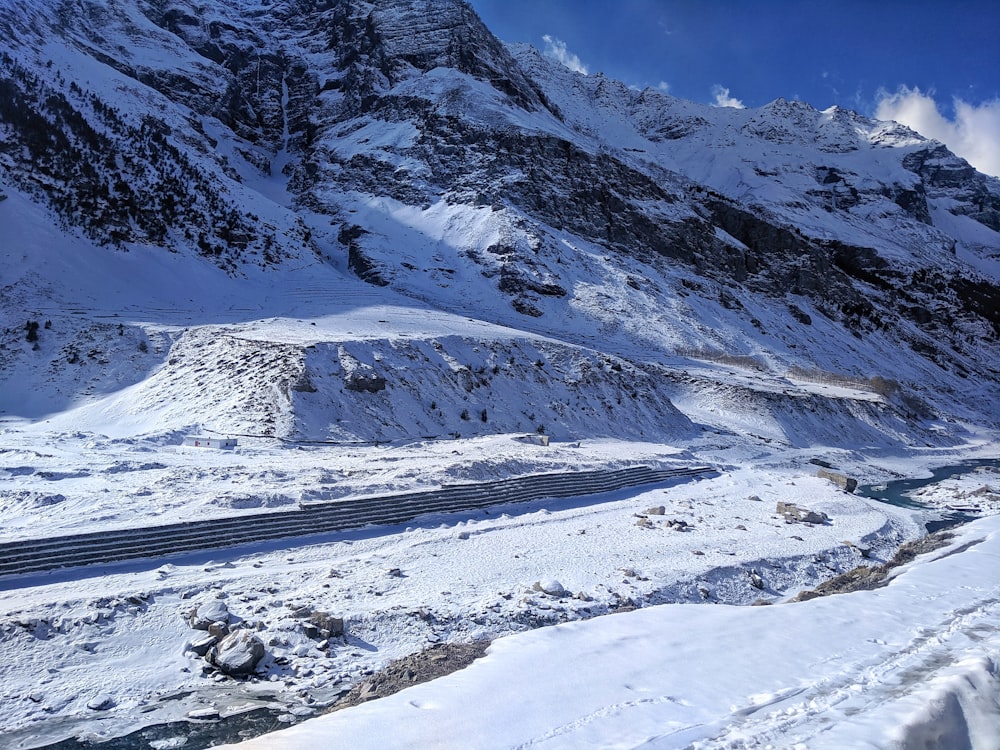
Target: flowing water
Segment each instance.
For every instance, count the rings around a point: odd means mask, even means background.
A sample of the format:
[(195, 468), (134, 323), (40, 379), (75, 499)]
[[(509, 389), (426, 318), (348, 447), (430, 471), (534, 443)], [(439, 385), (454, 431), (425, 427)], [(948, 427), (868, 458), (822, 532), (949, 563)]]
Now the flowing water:
[[(905, 478), (874, 485), (858, 486), (856, 494), (882, 501), (895, 506), (914, 510), (929, 509), (912, 498), (912, 493), (923, 487), (971, 472), (980, 467), (988, 467), (1000, 469), (1000, 459), (977, 459), (934, 469), (929, 477), (917, 479)], [(935, 511), (934, 516), (925, 522), (928, 533), (972, 520), (975, 516), (965, 513), (943, 510)]]

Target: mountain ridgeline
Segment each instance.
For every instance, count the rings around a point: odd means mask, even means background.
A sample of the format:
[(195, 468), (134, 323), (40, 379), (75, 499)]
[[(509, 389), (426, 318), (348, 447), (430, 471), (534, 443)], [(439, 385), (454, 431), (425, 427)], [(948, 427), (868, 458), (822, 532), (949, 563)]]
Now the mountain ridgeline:
[[(15, 193), (50, 216), (58, 231), (123, 258), (136, 249), (169, 253), (232, 278), (312, 264), (327, 272), (346, 272), (426, 306), (608, 352), (617, 360), (642, 361), (645, 392), (659, 387), (647, 368), (661, 367), (663, 393), (674, 397), (690, 385), (670, 358), (730, 363), (756, 373), (812, 372), (903, 384), (884, 393), (885, 408), (914, 423), (942, 415), (995, 423), (1000, 355), (1000, 181), (979, 173), (944, 147), (894, 123), (871, 120), (846, 110), (778, 100), (758, 109), (716, 109), (569, 70), (525, 44), (504, 45), (462, 0), (0, 0), (0, 145), (0, 194)], [(19, 321), (26, 306), (45, 307), (45, 268), (1, 279), (8, 297), (4, 320)], [(320, 398), (286, 387), (283, 399)]]

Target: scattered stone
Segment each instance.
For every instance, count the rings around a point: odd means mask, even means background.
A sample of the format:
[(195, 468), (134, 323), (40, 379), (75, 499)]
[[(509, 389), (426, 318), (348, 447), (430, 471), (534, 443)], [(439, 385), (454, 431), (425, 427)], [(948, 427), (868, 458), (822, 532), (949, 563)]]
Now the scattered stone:
[(313, 610), (308, 606), (298, 606), (288, 605), (292, 610), (291, 617), (298, 619), (305, 619), (311, 617)]
[(208, 633), (212, 636), (219, 638), (225, 637), (230, 632), (228, 623), (221, 620), (211, 624), (208, 628)]
[(403, 577), (403, 573), (400, 568), (396, 567), (397, 568), (391, 568), (386, 570), (386, 575), (390, 577), (401, 578)]
[(107, 710), (115, 706), (115, 701), (113, 697), (107, 694), (99, 694), (91, 698), (87, 703), (87, 708), (96, 711)]
[(544, 593), (551, 596), (560, 597), (570, 594), (559, 581), (551, 578), (547, 578), (533, 584), (533, 590)]
[(755, 588), (760, 590), (764, 589), (764, 582), (760, 574), (755, 571), (751, 571), (749, 577), (751, 586)]
[(676, 531), (688, 531), (694, 528), (693, 526), (684, 520), (680, 519), (672, 519), (667, 522), (666, 526)]
[(735, 528), (737, 530), (747, 531), (747, 530), (746, 526), (742, 524), (738, 524)]
[(220, 622), (228, 623), (230, 620), (230, 614), (227, 606), (221, 599), (211, 599), (206, 601), (189, 611), (188, 616), (188, 622), (193, 629), (207, 631), (211, 625)]
[(749, 502), (750, 501), (759, 502), (763, 502), (762, 498), (756, 495), (752, 495), (747, 498)]
[(252, 673), (265, 654), (265, 648), (263, 642), (255, 635), (247, 630), (241, 630), (230, 634), (217, 645), (210, 650), (206, 657), (209, 662), (227, 674), (235, 676), (243, 676)]
[(649, 528), (647, 529), (655, 528), (653, 523), (649, 519), (645, 517), (639, 517), (635, 524), (637, 526), (641, 528)]
[(661, 505), (660, 506), (650, 507), (643, 512), (647, 515), (656, 515), (661, 516), (665, 514), (665, 506)]
[(470, 533), (467, 531), (462, 531), (457, 534), (457, 538), (461, 540), (468, 540), (470, 537)]
[(779, 501), (776, 506), (776, 512), (783, 517), (787, 523), (825, 524), (830, 521), (829, 516), (823, 513), (801, 508), (795, 504)]

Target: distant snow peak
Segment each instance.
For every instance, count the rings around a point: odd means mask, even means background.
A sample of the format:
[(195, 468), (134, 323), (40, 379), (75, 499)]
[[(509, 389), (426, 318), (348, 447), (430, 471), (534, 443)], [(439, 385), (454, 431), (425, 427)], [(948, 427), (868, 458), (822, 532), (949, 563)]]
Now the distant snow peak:
[(902, 86), (894, 93), (880, 90), (876, 116), (880, 120), (892, 120), (915, 130), (923, 135), (940, 141), (983, 173), (1000, 178), (1000, 98), (977, 105), (971, 104), (958, 98), (954, 100), (954, 119), (949, 119), (941, 112), (933, 92), (922, 92), (918, 87), (910, 88)]

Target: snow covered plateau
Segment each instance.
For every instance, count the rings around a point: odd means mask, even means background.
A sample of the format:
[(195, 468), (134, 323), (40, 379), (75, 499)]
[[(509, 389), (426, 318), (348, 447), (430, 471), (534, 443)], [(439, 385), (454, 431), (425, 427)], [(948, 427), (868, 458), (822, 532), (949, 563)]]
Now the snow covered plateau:
[[(500, 43), (462, 0), (0, 0), (0, 566), (13, 545), (227, 518), (252, 529), (275, 514), (294, 519), (306, 508), (542, 474), (705, 467), (701, 473), (608, 492), (532, 500), (279, 539), (0, 576), (0, 743), (6, 748), (201, 748), (295, 725), (248, 741), (253, 750), (309, 747), (1000, 748), (1000, 182), (902, 125), (781, 100), (748, 111), (708, 107), (567, 70), (529, 46)], [(320, 717), (348, 692), (374, 684), (383, 668), (439, 645), (491, 642), (485, 656), (459, 672)], [(881, 588), (791, 601), (836, 575), (880, 566), (947, 514), (964, 518), (939, 547), (893, 565)], [(850, 489), (919, 479), (895, 505)], [(191, 436), (236, 439), (227, 450), (183, 444)], [(261, 647), (246, 675), (227, 662)]]

